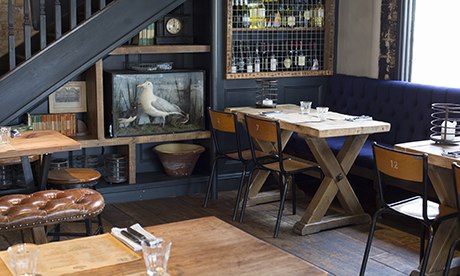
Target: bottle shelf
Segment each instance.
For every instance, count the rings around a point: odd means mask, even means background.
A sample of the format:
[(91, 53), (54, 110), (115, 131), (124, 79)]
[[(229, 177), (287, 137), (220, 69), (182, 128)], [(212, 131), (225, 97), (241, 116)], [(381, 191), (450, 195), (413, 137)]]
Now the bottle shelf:
[(324, 28), (314, 27), (295, 27), (291, 28), (287, 27), (281, 27), (277, 28), (271, 27), (273, 28), (233, 28), (231, 29), (235, 32), (261, 32), (280, 31), (315, 31), (320, 32), (324, 31)]
[(238, 79), (259, 78), (276, 78), (293, 77), (316, 76), (326, 76), (334, 74), (332, 70), (304, 70), (302, 71), (282, 71), (268, 72), (246, 73), (235, 73), (227, 74), (227, 79)]
[(183, 53), (208, 53), (211, 49), (210, 45), (150, 45), (144, 46), (130, 45), (122, 46), (109, 53), (109, 55), (118, 55), (141, 54), (152, 54)]

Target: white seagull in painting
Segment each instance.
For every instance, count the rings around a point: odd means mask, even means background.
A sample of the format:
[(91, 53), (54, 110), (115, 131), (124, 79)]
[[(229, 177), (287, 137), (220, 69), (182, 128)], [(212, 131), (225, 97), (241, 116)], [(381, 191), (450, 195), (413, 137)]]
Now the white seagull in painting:
[(184, 121), (180, 123), (186, 123), (189, 119), (189, 115), (180, 109), (181, 108), (158, 96), (154, 95), (153, 90), (153, 85), (151, 81), (146, 81), (136, 87), (140, 88), (144, 88), (139, 98), (139, 102), (142, 107), (143, 111), (147, 114), (152, 117), (162, 117), (162, 125), (164, 128), (166, 116), (173, 115), (179, 115), (184, 117)]

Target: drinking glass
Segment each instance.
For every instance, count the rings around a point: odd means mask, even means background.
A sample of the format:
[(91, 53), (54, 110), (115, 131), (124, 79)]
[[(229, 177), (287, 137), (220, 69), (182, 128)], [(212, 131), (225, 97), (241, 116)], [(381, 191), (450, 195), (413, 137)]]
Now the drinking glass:
[(145, 265), (146, 265), (147, 275), (152, 276), (168, 275), (167, 272), (167, 267), (170, 254), (170, 251), (172, 243), (170, 240), (161, 240), (163, 241), (155, 240), (146, 240), (141, 243), (142, 247)]
[(8, 144), (10, 142), (11, 132), (11, 127), (0, 127), (0, 144)]
[(36, 270), (39, 251), (38, 245), (30, 243), (21, 243), (8, 247), (7, 251), (10, 259), (10, 264), (13, 270), (13, 275), (18, 276), (32, 276), (36, 275)]
[(326, 119), (326, 115), (328, 111), (329, 108), (327, 107), (316, 107), (317, 114), (318, 118), (322, 121)]
[(300, 101), (300, 113), (303, 114), (309, 114), (311, 109), (312, 102), (308, 101)]

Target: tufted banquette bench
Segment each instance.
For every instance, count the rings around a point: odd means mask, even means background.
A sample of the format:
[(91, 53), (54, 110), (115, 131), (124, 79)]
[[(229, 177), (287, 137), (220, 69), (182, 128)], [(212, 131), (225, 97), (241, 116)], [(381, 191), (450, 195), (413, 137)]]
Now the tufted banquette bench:
[(40, 191), (30, 194), (13, 194), (0, 197), (0, 232), (14, 230), (21, 230), (28, 229), (32, 230), (33, 242), (38, 243), (46, 243), (46, 238), (44, 230), (44, 226), (50, 225), (63, 222), (84, 220), (84, 219), (96, 216), (101, 213), (105, 206), (104, 200), (101, 194), (94, 190), (86, 188), (77, 188), (65, 190), (50, 190)]
[[(374, 119), (391, 123), (391, 128), (390, 132), (371, 135), (358, 156), (350, 173), (364, 178), (374, 182), (374, 164), (372, 150), (372, 143), (376, 141), (382, 144), (391, 146), (398, 143), (420, 140), (428, 140), (430, 135), (431, 104), (441, 102), (460, 103), (460, 89), (430, 86), (399, 81), (380, 80), (368, 78), (337, 74), (330, 77), (324, 105), (329, 107), (331, 111), (357, 116), (366, 115), (373, 117)], [(286, 153), (311, 160), (313, 157), (303, 139), (294, 134), (285, 148)], [(328, 138), (328, 143), (335, 153), (340, 150), (345, 139), (344, 137)]]

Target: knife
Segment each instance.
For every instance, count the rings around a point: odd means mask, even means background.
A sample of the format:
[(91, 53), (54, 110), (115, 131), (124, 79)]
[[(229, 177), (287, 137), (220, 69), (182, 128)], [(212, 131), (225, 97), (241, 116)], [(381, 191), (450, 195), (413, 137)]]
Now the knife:
[(139, 238), (125, 230), (121, 230), (121, 234), (126, 237), (130, 240), (140, 245), (141, 244), (141, 240)]
[(131, 227), (128, 227), (127, 230), (130, 234), (134, 236), (141, 241), (145, 241), (148, 240), (147, 237), (146, 237), (142, 234), (137, 231)]

